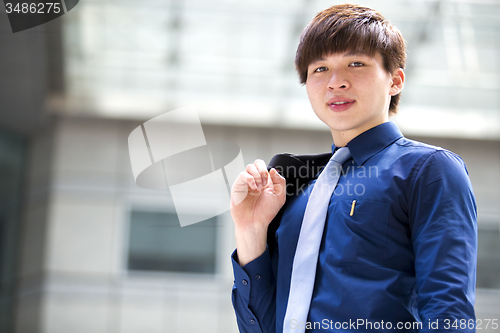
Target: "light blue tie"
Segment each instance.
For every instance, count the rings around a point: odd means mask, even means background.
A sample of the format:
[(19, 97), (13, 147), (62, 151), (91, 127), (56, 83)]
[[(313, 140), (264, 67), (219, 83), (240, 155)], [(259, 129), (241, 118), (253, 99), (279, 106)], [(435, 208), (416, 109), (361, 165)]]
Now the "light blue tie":
[(287, 333), (291, 332), (295, 333), (304, 332), (311, 301), (314, 285), (320, 245), (322, 238), (329, 202), (340, 177), (342, 164), (351, 157), (350, 150), (346, 147), (342, 147), (337, 150), (331, 158), (318, 178), (313, 188), (306, 207), (293, 262), (289, 297), (283, 327), (283, 332)]

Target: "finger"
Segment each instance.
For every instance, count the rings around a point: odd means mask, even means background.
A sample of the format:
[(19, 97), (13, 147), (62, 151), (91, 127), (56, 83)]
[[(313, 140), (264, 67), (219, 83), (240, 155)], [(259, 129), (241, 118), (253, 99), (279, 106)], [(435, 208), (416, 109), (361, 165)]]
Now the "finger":
[(258, 187), (262, 188), (262, 187), (265, 183), (262, 182), (262, 179), (260, 174), (257, 168), (254, 164), (248, 164), (246, 168), (246, 172), (251, 175), (254, 179), (254, 180)]
[(263, 184), (267, 184), (269, 180), (269, 175), (266, 164), (263, 160), (259, 159), (256, 159), (254, 163), (261, 177), (262, 181)]
[(280, 192), (285, 189), (286, 185), (286, 179), (279, 174), (276, 169), (272, 168), (269, 173), (270, 175), (269, 179), (270, 177), (271, 186), (273, 186), (274, 191), (278, 193), (282, 193)]
[(248, 187), (254, 190), (258, 190), (258, 186), (255, 180), (255, 177), (251, 175), (245, 171), (244, 171), (239, 174), (239, 175), (235, 181), (232, 188), (232, 192), (242, 192), (247, 191)]
[(272, 180), (272, 184), (274, 192), (280, 197), (284, 198), (285, 197), (286, 185), (286, 179), (279, 174), (276, 169), (272, 168), (269, 173), (270, 175), (270, 180)]
[(270, 176), (273, 183), (274, 184), (280, 184), (287, 181), (286, 180), (283, 176), (282, 177), (279, 173), (275, 168), (271, 168), (270, 172)]
[(254, 182), (254, 178), (250, 175), (243, 171), (238, 177), (234, 183), (231, 192), (230, 208), (233, 208), (240, 203), (244, 201), (247, 196), (249, 192), (248, 188), (252, 188), (252, 187), (256, 188), (256, 183), (251, 184), (251, 182)]

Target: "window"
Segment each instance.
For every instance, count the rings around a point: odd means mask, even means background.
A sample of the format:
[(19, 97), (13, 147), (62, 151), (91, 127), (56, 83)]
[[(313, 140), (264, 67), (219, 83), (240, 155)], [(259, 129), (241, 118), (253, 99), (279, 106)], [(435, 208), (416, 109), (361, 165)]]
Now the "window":
[(217, 218), (215, 217), (189, 226), (181, 227), (177, 215), (173, 212), (142, 211), (135, 210), (131, 211), (130, 226), (128, 260), (128, 270), (135, 271), (187, 272), (215, 274), (216, 242), (216, 232)]

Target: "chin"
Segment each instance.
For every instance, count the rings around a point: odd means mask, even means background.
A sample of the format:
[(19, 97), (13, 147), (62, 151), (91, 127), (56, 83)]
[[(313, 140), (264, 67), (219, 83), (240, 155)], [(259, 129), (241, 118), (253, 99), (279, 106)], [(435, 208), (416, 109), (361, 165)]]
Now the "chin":
[(329, 122), (329, 125), (327, 122), (327, 124), (331, 130), (340, 132), (341, 131), (348, 131), (354, 129), (359, 126), (355, 126), (354, 124), (342, 122)]

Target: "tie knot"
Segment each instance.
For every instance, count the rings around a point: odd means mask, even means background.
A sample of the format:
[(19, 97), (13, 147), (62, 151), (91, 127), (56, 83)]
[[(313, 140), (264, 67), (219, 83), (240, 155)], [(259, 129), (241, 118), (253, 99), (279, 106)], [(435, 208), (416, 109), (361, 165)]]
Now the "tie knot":
[(331, 160), (332, 160), (340, 164), (341, 165), (347, 161), (351, 156), (351, 154), (349, 148), (345, 147), (341, 147), (335, 152), (331, 158)]

